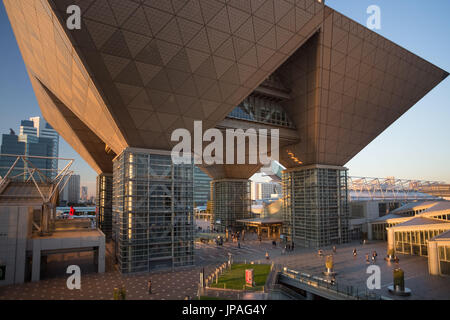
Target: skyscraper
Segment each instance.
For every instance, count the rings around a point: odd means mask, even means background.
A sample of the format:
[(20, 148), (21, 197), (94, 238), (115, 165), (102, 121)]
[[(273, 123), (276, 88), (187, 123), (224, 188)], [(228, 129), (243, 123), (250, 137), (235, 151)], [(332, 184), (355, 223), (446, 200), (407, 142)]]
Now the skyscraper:
[[(59, 135), (43, 118), (39, 117), (32, 117), (28, 120), (33, 123), (33, 127), (36, 129), (36, 133), (37, 137), (41, 138), (50, 139), (52, 142), (52, 146), (48, 154), (51, 157), (58, 158), (59, 154)], [(58, 161), (55, 159), (51, 160), (52, 166), (52, 173), (53, 177), (56, 176), (57, 171), (58, 167)]]
[(64, 201), (67, 203), (77, 203), (80, 199), (80, 175), (73, 175), (69, 177), (65, 177), (64, 179), (71, 179), (65, 184), (67, 182), (64, 180), (61, 185), (62, 185), (66, 184), (64, 188), (60, 194), (60, 201)]
[(202, 206), (206, 205), (207, 201), (210, 200), (210, 183), (212, 179), (209, 176), (196, 166), (194, 168), (194, 202), (196, 206)]
[[(2, 134), (2, 143), (0, 153), (5, 155), (6, 154), (12, 156), (0, 156), (0, 176), (4, 176), (17, 158), (13, 155), (23, 155), (34, 156), (51, 157), (55, 157), (55, 137), (51, 138), (47, 135), (39, 135), (39, 129), (35, 127), (33, 121), (29, 120), (22, 120), (20, 128), (20, 134), (16, 135), (12, 129), (10, 134)], [(56, 175), (57, 169), (57, 160), (33, 158), (31, 163), (43, 174), (52, 179)], [(19, 174), (24, 173), (27, 166), (23, 161), (19, 161), (14, 172), (10, 172), (11, 176), (15, 176)], [(24, 180), (28, 177), (27, 173), (24, 174)], [(59, 137), (57, 133), (55, 132), (57, 137)]]
[(83, 201), (87, 201), (88, 199), (88, 187), (86, 186), (82, 186), (81, 189), (81, 200)]

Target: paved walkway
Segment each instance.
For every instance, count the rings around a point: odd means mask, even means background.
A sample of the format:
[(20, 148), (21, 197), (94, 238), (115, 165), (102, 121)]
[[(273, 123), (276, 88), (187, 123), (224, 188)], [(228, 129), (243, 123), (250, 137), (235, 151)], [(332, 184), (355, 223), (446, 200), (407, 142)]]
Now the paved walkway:
[[(53, 276), (36, 283), (26, 283), (21, 285), (0, 287), (0, 299), (18, 300), (23, 299), (94, 299), (112, 299), (114, 288), (124, 285), (127, 290), (127, 299), (183, 299), (187, 296), (193, 297), (197, 295), (197, 286), (199, 282), (199, 274), (203, 266), (208, 275), (219, 265), (228, 260), (228, 253), (232, 253), (235, 262), (265, 261), (265, 252), (269, 253), (271, 262), (283, 265), (293, 269), (319, 276), (324, 269), (325, 257), (318, 257), (316, 250), (296, 248), (294, 252), (283, 255), (280, 247), (273, 248), (270, 241), (246, 241), (241, 244), (241, 249), (237, 248), (237, 243), (227, 243), (218, 247), (214, 244), (196, 244), (196, 266), (173, 270), (169, 270), (129, 275), (122, 275), (113, 269), (111, 264), (107, 262), (107, 272), (103, 274), (94, 273), (92, 253), (83, 253), (65, 256), (61, 258), (49, 258), (49, 271)], [(377, 293), (389, 296), (387, 292), (387, 286), (392, 284), (392, 269), (396, 266), (383, 260), (386, 250), (386, 244), (382, 242), (375, 242), (364, 246), (358, 244), (349, 244), (337, 247), (337, 252), (335, 256), (335, 271), (339, 273), (335, 279), (341, 283), (346, 283), (365, 290), (368, 276), (366, 272), (365, 254), (370, 253), (375, 249), (378, 253), (378, 260), (376, 264), (381, 268), (382, 289)], [(405, 271), (406, 286), (412, 289), (413, 294), (409, 299), (450, 299), (450, 278), (433, 276), (428, 275), (427, 259), (423, 257), (400, 255), (400, 265)], [(69, 264), (77, 264), (82, 268), (81, 290), (67, 290), (66, 281), (68, 276), (64, 272)], [(147, 291), (147, 282), (151, 278), (153, 287), (153, 294), (149, 295)], [(331, 254), (331, 247), (323, 248), (324, 255)], [(353, 259), (352, 250), (355, 246), (359, 255)]]
[[(357, 243), (343, 245), (337, 247), (337, 252), (334, 256), (334, 268), (337, 273), (336, 280), (339, 284), (353, 286), (355, 291), (363, 292), (368, 288), (366, 283), (370, 274), (367, 274), (367, 267), (373, 263), (367, 264), (365, 257), (367, 252), (370, 257), (374, 249), (379, 254), (375, 264), (379, 266), (381, 271), (381, 290), (374, 290), (377, 294), (396, 299), (398, 298), (389, 294), (387, 288), (388, 286), (393, 284), (393, 269), (397, 266), (393, 263), (387, 262), (383, 259), (386, 254), (386, 242), (373, 242), (365, 245)], [(407, 255), (399, 255), (400, 262), (399, 265), (405, 272), (405, 285), (412, 290), (413, 293), (411, 297), (399, 299), (417, 299), (421, 300), (430, 299), (450, 299), (450, 277), (432, 276), (428, 274), (428, 265), (427, 258), (423, 257)], [(307, 249), (298, 249), (292, 254), (275, 258), (275, 263), (285, 266), (289, 268), (317, 276), (324, 277), (321, 272), (325, 270), (325, 256), (333, 253), (331, 247), (321, 248), (324, 252), (323, 258), (317, 255), (317, 250)], [(357, 258), (353, 257), (352, 252), (353, 248), (357, 249)]]

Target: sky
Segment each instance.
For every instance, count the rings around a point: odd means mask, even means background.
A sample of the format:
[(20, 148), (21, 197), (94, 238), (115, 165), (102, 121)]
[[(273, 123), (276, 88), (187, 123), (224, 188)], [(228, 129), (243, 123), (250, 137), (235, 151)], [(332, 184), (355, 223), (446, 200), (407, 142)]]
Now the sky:
[[(395, 176), (396, 178), (415, 179), (450, 182), (450, 79), (447, 78), (373, 141), (346, 165), (351, 176), (381, 177)], [(326, 4), (365, 26), (369, 15), (366, 11), (370, 5), (378, 5), (381, 10), (381, 29), (374, 31), (445, 70), (450, 71), (450, 20), (447, 15), (450, 10), (450, 1), (446, 0), (425, 1), (420, 0), (326, 0)], [(19, 131), (20, 120), (35, 116), (42, 116), (2, 2), (0, 9), (0, 134), (9, 132), (9, 128)], [(81, 176), (81, 185), (88, 185), (89, 195), (94, 195), (96, 174), (87, 164), (62, 138), (60, 144), (60, 157), (72, 158), (76, 160), (72, 168)]]

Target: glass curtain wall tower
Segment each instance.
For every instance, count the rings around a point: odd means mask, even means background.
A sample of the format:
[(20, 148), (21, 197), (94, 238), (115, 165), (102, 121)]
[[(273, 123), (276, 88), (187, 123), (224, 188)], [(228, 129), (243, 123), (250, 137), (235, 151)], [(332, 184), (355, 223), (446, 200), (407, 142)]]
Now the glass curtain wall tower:
[(283, 232), (287, 236), (289, 241), (293, 241), (297, 245), (304, 247), (317, 247), (348, 242), (348, 222), (349, 216), (347, 200), (347, 168), (316, 165), (297, 168), (288, 169), (283, 172), (284, 217)]
[(194, 228), (193, 219), (193, 165), (173, 164), (169, 151), (151, 151), (143, 149), (126, 148), (113, 162), (113, 236), (119, 268), (122, 273), (127, 273), (147, 271), (160, 267), (179, 267), (193, 264), (193, 239)]
[(102, 230), (105, 235), (106, 239), (111, 239), (112, 235), (112, 196), (113, 182), (113, 178), (112, 174), (103, 173), (97, 176), (97, 181), (96, 185), (97, 189), (96, 203), (98, 212), (97, 211), (98, 219), (98, 227)]

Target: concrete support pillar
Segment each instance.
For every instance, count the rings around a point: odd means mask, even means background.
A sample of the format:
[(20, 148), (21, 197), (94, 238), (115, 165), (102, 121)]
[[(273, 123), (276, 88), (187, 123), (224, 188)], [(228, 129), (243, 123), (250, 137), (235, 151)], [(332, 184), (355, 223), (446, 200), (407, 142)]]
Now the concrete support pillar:
[(390, 228), (388, 228), (387, 231), (387, 247), (388, 251), (392, 249), (395, 254), (395, 236), (394, 229)]
[(436, 241), (429, 241), (428, 244), (428, 267), (430, 275), (439, 275), (440, 273), (439, 263), (440, 264), (439, 260), (439, 256), (438, 245)]
[(301, 167), (286, 169), (283, 173), (283, 195), (286, 200), (283, 204), (283, 233), (288, 237), (288, 241), (292, 241), (297, 245), (305, 247), (321, 247), (333, 244), (348, 242), (349, 214), (347, 199), (347, 169), (342, 167), (323, 165), (310, 165)]
[(113, 181), (113, 177), (111, 173), (103, 173), (97, 176), (97, 192), (96, 196), (97, 214), (97, 225), (102, 231), (105, 235), (107, 240), (112, 238), (112, 201)]
[(373, 240), (372, 228), (372, 224), (370, 223), (368, 223), (367, 226), (368, 230), (367, 228), (368, 232), (368, 239), (369, 241)]
[(215, 228), (221, 232), (223, 232), (227, 229), (232, 230), (241, 229), (243, 226), (239, 223), (235, 222), (238, 220), (251, 218), (250, 180), (246, 179), (221, 179), (211, 181), (211, 185), (213, 204), (214, 209), (213, 216), (213, 221)]
[(33, 240), (32, 241), (33, 245), (32, 246), (32, 282), (36, 282), (40, 280), (41, 259), (41, 250), (40, 241), (39, 239), (35, 239)]

